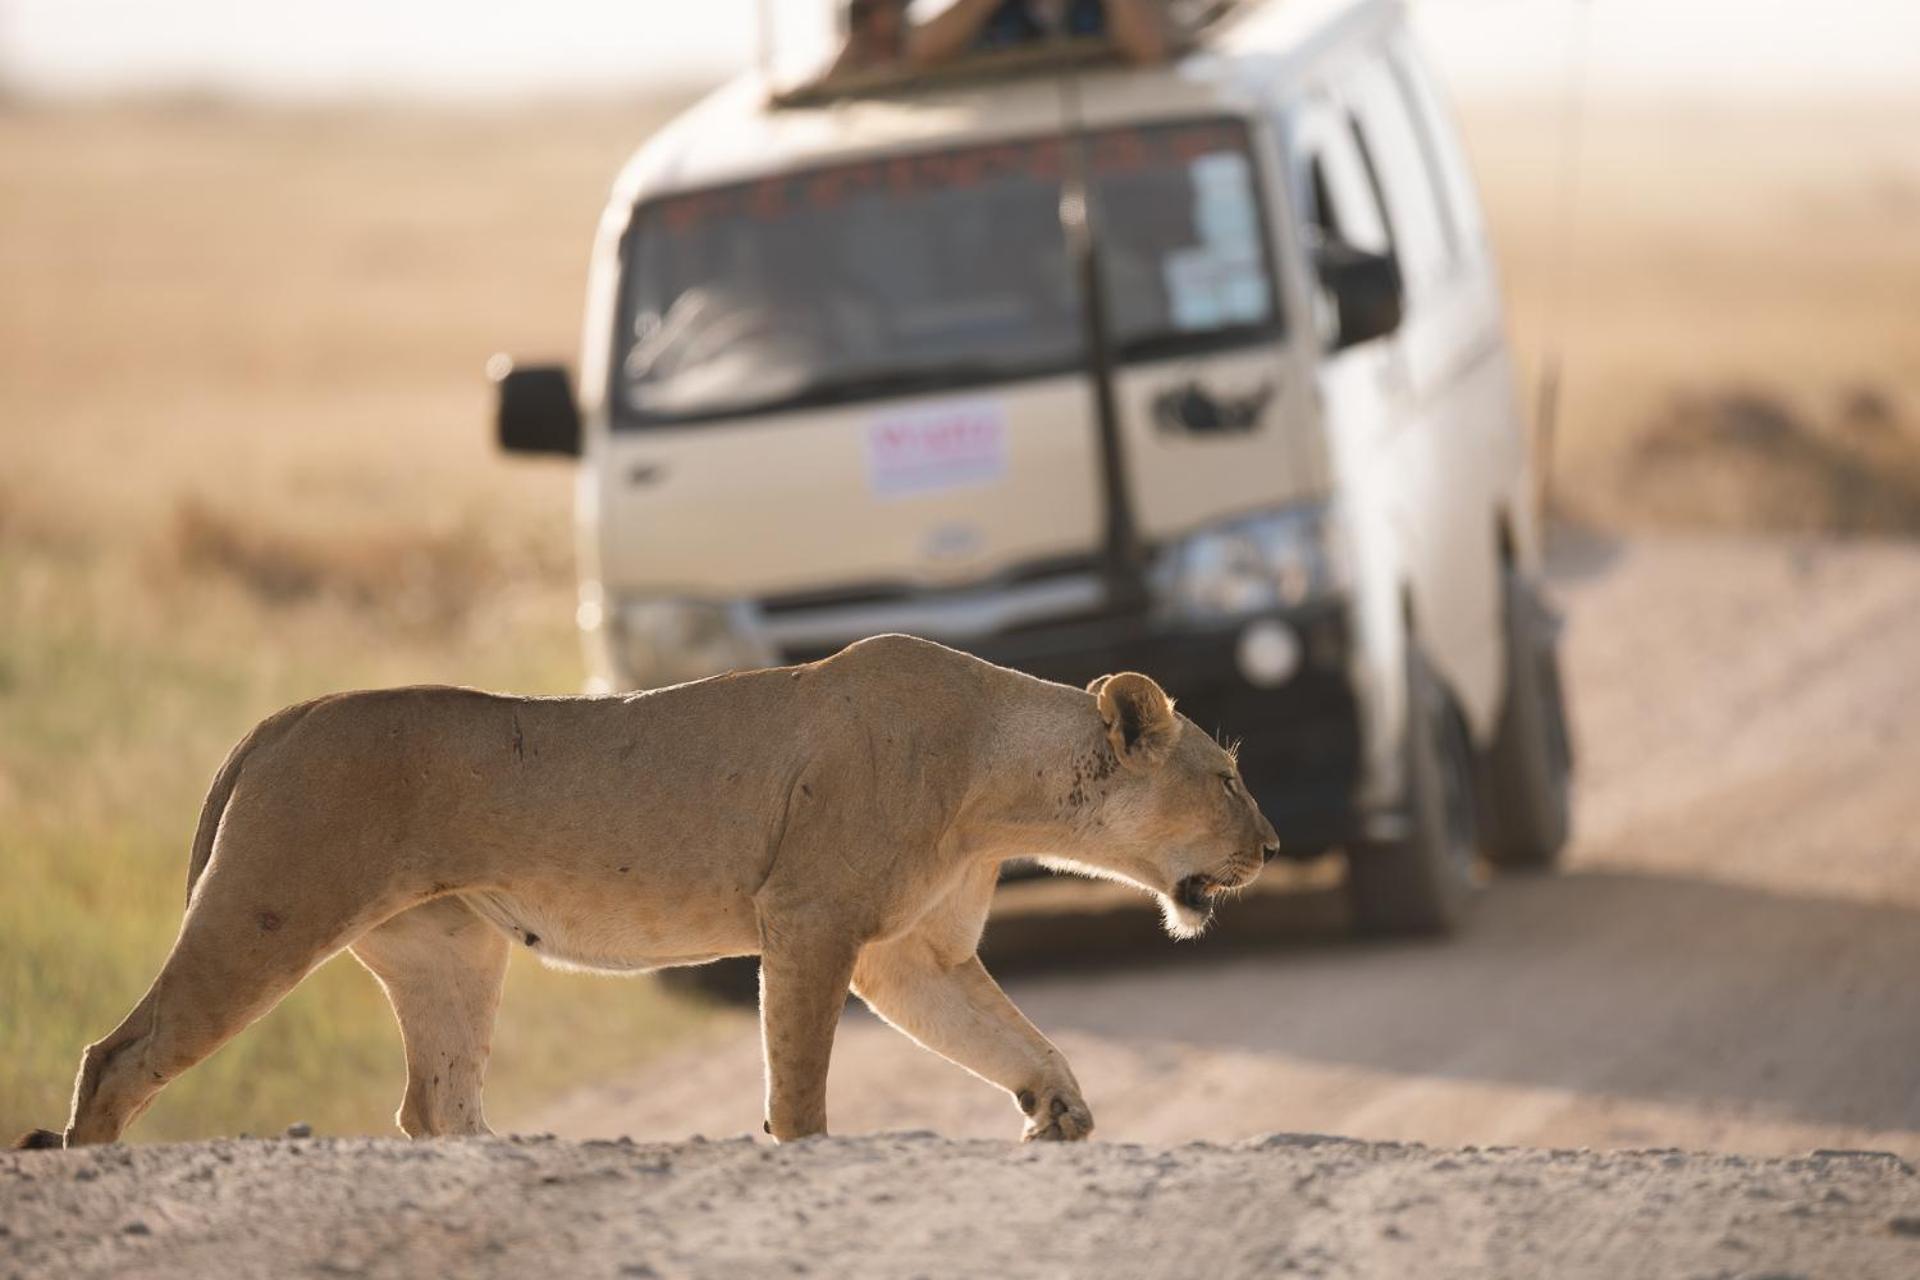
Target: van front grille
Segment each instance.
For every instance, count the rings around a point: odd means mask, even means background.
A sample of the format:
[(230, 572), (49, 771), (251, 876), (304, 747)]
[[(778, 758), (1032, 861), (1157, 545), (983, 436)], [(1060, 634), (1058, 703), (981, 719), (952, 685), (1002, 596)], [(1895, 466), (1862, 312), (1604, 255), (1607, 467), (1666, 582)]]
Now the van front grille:
[(788, 614), (880, 604), (924, 600), (935, 597), (983, 592), (1076, 575), (1098, 574), (1101, 559), (1095, 554), (1075, 554), (1043, 558), (1026, 562), (980, 582), (960, 587), (933, 588), (909, 582), (876, 582), (763, 596), (758, 603), (761, 615), (770, 618)]
[(760, 601), (760, 614), (769, 638), (786, 662), (813, 661), (869, 635), (903, 632), (969, 649), (992, 639), (1059, 627), (1121, 620), (1122, 614), (1110, 599), (1099, 556), (1075, 555), (1032, 561), (980, 583), (954, 588), (878, 585), (781, 595)]

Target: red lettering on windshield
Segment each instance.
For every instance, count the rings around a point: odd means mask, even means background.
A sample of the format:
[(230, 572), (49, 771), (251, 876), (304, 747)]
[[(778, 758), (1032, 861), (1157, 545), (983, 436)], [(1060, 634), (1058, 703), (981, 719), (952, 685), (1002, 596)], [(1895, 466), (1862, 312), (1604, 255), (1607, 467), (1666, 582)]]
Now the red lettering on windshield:
[[(776, 222), (802, 213), (841, 210), (849, 200), (875, 195), (898, 200), (1000, 180), (1026, 180), (1054, 187), (1064, 180), (1067, 142), (1059, 138), (1043, 138), (911, 156), (899, 156), (666, 198), (655, 205), (666, 231), (681, 234), (704, 222), (732, 217)], [(1146, 172), (1158, 165), (1184, 165), (1208, 154), (1245, 149), (1245, 129), (1229, 122), (1108, 130), (1092, 136), (1088, 144), (1088, 166), (1095, 175), (1125, 175)]]
[(779, 219), (790, 211), (787, 200), (787, 182), (782, 179), (770, 179), (754, 185), (749, 203), (750, 212), (757, 218), (770, 221)]
[(1091, 163), (1094, 171), (1101, 174), (1136, 173), (1147, 167), (1149, 158), (1146, 140), (1136, 131), (1129, 130), (1104, 134), (1094, 140), (1091, 150)]
[(1223, 126), (1197, 126), (1176, 131), (1169, 140), (1169, 149), (1177, 160), (1183, 164), (1215, 152), (1240, 149), (1241, 139), (1239, 131)]

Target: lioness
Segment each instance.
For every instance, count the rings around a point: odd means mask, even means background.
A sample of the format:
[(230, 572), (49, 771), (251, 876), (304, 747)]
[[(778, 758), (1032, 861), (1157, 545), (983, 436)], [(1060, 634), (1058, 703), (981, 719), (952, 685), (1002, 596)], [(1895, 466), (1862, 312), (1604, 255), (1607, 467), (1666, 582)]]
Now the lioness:
[(328, 696), (272, 715), (236, 747), (213, 781), (194, 842), (184, 925), (155, 983), (119, 1027), (84, 1052), (65, 1135), (37, 1134), (38, 1145), (112, 1142), (167, 1083), (270, 1009), (323, 960), (348, 947), (386, 989), (402, 1030), (409, 1076), (397, 1123), (408, 1136), (483, 1133), (482, 1082), (510, 941), (558, 965), (631, 972), (750, 954), (761, 956), (766, 1130), (781, 1141), (824, 1132), (828, 1058), (847, 988), (914, 1040), (1008, 1091), (1026, 1115), (1025, 1139), (1083, 1139), (1094, 1123), (1067, 1062), (998, 989), (975, 954), (1002, 861), (1036, 853), (1056, 866), (1122, 880), (1161, 896), (1166, 927), (1178, 937), (1200, 932), (1219, 893), (1248, 884), (1278, 846), (1225, 750), (1180, 715), (1152, 679), (1132, 673), (1103, 677), (1084, 691), (1035, 679), (919, 639), (886, 635), (809, 665), (742, 673), (622, 698), (517, 698), (453, 688), (411, 688)]

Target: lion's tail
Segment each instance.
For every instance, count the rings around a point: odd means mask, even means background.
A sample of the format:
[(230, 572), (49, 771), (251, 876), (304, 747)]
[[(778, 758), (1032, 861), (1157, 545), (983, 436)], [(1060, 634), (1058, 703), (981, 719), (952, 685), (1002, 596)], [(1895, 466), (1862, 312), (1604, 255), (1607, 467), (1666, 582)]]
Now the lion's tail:
[(233, 748), (217, 773), (202, 808), (192, 850), (187, 880), (187, 895), (190, 904), (193, 891), (210, 860), (219, 826), (246, 759), (258, 748), (283, 737), (317, 702), (307, 702), (281, 710), (260, 723)]

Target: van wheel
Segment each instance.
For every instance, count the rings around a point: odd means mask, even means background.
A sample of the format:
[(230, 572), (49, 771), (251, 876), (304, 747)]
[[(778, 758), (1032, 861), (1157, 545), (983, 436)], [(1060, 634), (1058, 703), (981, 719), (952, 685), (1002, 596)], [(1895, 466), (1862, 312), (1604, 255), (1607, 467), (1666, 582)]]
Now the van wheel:
[(1517, 572), (1507, 571), (1503, 605), (1508, 664), (1507, 696), (1494, 743), (1485, 758), (1482, 776), (1482, 806), (1486, 816), (1486, 847), (1489, 860), (1505, 869), (1545, 869), (1557, 862), (1570, 833), (1572, 758), (1558, 652), (1558, 626), (1541, 596)]
[(1406, 754), (1408, 832), (1397, 840), (1364, 844), (1348, 852), (1347, 894), (1356, 930), (1369, 935), (1446, 934), (1459, 927), (1475, 893), (1474, 869), (1478, 838), (1470, 740), (1441, 683), (1422, 656), (1410, 644), (1406, 674), (1409, 709)]

